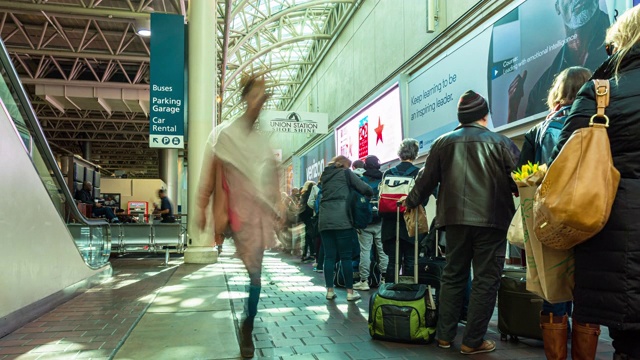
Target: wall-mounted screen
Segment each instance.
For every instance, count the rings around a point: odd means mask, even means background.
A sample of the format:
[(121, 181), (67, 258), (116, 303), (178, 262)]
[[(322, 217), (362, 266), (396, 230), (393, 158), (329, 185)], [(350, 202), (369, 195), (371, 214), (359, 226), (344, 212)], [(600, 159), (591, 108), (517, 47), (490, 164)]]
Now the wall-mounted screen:
[(376, 155), (382, 164), (397, 158), (397, 150), (402, 140), (402, 118), (399, 86), (396, 84), (366, 105), (342, 124), (335, 131), (336, 153), (347, 157), (351, 160), (363, 159), (368, 155)]

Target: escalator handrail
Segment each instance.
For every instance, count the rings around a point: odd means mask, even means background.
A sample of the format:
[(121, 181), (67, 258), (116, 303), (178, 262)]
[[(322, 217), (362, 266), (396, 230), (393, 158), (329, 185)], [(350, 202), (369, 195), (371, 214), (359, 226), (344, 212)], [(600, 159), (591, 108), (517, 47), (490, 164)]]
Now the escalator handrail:
[(8, 76), (25, 111), (26, 119), (24, 119), (28, 124), (32, 130), (32, 136), (34, 136), (39, 144), (43, 145), (43, 152), (42, 157), (53, 174), (62, 189), (65, 199), (75, 218), (87, 226), (108, 226), (107, 222), (103, 220), (90, 220), (83, 216), (75, 205), (75, 200), (64, 180), (53, 155), (39, 122), (36, 117), (34, 109), (32, 107), (31, 102), (26, 95), (26, 92), (9, 57), (7, 50), (3, 41), (0, 38), (0, 63), (5, 67)]

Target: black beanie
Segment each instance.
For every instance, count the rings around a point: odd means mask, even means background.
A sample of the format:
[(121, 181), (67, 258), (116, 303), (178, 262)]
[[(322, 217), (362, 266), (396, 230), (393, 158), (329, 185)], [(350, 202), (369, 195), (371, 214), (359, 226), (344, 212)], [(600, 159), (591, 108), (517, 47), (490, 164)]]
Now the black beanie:
[(458, 119), (461, 124), (468, 124), (479, 120), (489, 113), (489, 110), (487, 102), (482, 96), (471, 90), (467, 90), (460, 98), (458, 104)]
[(367, 170), (379, 170), (381, 166), (380, 161), (375, 155), (370, 155), (365, 158), (365, 164), (364, 168)]

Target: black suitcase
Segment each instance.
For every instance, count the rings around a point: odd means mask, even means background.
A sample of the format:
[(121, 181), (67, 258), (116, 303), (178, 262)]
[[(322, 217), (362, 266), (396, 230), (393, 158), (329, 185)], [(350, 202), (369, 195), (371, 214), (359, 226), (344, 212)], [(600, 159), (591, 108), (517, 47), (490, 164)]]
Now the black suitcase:
[(540, 326), (540, 313), (542, 309), (543, 299), (540, 297), (526, 290), (526, 269), (505, 269), (502, 276), (498, 293), (498, 328), (501, 335), (501, 340), (506, 340), (509, 336), (516, 340), (520, 337), (536, 339), (542, 340), (542, 332)]
[[(440, 251), (438, 235), (438, 230), (434, 228), (435, 221), (432, 221), (428, 236), (423, 240), (430, 243), (423, 245), (423, 256), (420, 256), (418, 260), (418, 283), (431, 286), (434, 291), (434, 296), (436, 304), (438, 304), (438, 297), (443, 273), (446, 263), (446, 259), (442, 255)], [(426, 254), (431, 253), (431, 256)]]

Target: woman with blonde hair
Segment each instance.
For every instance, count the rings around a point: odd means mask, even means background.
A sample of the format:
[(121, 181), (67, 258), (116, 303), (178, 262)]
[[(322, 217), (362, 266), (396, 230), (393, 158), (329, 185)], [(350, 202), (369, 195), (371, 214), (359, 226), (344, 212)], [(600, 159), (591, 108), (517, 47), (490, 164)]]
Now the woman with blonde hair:
[[(550, 112), (546, 119), (529, 130), (526, 134), (519, 160), (518, 168), (527, 163), (549, 164), (552, 150), (557, 144), (559, 136), (579, 90), (591, 77), (592, 73), (589, 69), (581, 67), (571, 67), (564, 70), (557, 75), (549, 92), (547, 103)], [(544, 301), (540, 318), (545, 352), (547, 359), (552, 360), (567, 359), (567, 341), (569, 329), (568, 316), (571, 306), (571, 302), (566, 302), (554, 304)], [(581, 345), (577, 344), (572, 346), (577, 348)]]
[(373, 189), (350, 170), (351, 162), (347, 157), (341, 155), (332, 159), (324, 170), (321, 176), (322, 188), (318, 225), (324, 248), (324, 274), (327, 291), (326, 298), (331, 301), (337, 297), (334, 291), (334, 275), (336, 256), (339, 255), (347, 290), (347, 301), (357, 301), (361, 296), (353, 291), (353, 278), (352, 259), (354, 246), (357, 242), (357, 235), (350, 218), (348, 210), (349, 206), (348, 201), (350, 191), (354, 190), (366, 196), (373, 196)]
[[(575, 247), (575, 279), (572, 344), (581, 344), (571, 351), (574, 359), (594, 359), (600, 325), (608, 326), (615, 350), (614, 359), (640, 359), (640, 221), (640, 130), (640, 7), (636, 6), (626, 12), (608, 29), (606, 37), (607, 51), (610, 57), (595, 73), (594, 78), (610, 80), (610, 103), (604, 112), (610, 120), (607, 130), (614, 164), (621, 177), (609, 220), (601, 232), (585, 242)], [(552, 155), (553, 160), (566, 142), (575, 130), (587, 127), (597, 108), (594, 82), (588, 82), (579, 92), (560, 136), (559, 142)]]

